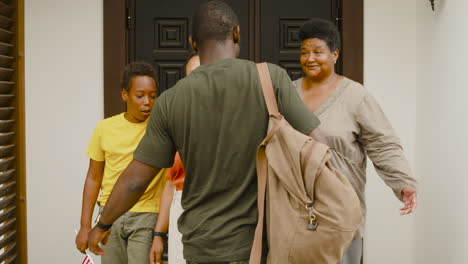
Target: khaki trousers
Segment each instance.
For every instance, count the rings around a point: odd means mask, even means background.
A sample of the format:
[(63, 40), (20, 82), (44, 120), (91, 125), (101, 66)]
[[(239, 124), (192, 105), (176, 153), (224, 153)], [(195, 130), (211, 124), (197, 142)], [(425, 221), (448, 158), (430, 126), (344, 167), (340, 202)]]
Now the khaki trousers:
[(107, 244), (102, 246), (106, 254), (101, 257), (101, 264), (144, 264), (149, 263), (149, 254), (152, 244), (153, 237), (152, 235), (158, 214), (154, 213), (147, 213), (127, 212), (115, 221), (112, 227), (110, 235)]

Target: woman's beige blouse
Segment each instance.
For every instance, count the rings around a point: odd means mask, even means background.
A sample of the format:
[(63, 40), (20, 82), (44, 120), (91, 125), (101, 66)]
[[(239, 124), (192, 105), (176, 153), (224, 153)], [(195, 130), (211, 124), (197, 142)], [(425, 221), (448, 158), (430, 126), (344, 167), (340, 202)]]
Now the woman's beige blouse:
[[(332, 164), (340, 171), (347, 176), (357, 193), (360, 199), (364, 220), (366, 215), (365, 192), (367, 156), (371, 159), (378, 174), (393, 191), (401, 201), (401, 190), (406, 187), (416, 188), (416, 181), (413, 176), (399, 139), (379, 105), (362, 85), (345, 77), (327, 101), (319, 107), (315, 113), (321, 122), (320, 129), (333, 151)], [(293, 82), (299, 94), (302, 99), (302, 78)], [(358, 235), (363, 235), (365, 221), (363, 221)]]

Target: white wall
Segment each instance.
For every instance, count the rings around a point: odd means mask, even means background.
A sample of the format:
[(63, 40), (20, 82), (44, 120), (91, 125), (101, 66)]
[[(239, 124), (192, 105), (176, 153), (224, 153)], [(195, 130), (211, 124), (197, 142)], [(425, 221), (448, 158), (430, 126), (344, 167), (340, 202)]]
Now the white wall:
[[(364, 84), (375, 96), (381, 105), (401, 139), (407, 157), (414, 169), (415, 137), (416, 103), (418, 98), (417, 91), (417, 77), (415, 73), (417, 69), (417, 46), (415, 33), (416, 31), (415, 2), (406, 0), (394, 0), (390, 1), (374, 0), (366, 0), (364, 12)], [(401, 217), (398, 210), (402, 205), (375, 172), (372, 166), (369, 165), (366, 189), (368, 208), (367, 226), (365, 244), (365, 263), (394, 264), (414, 264), (414, 237), (415, 215)]]
[(30, 264), (55, 263), (81, 263), (82, 258), (74, 246), (75, 229), (79, 227), (79, 219), (81, 204), (81, 194), (88, 163), (87, 159), (84, 155), (90, 135), (95, 125), (103, 116), (103, 14), (102, 1), (90, 0), (25, 0), (25, 54), (26, 128), (27, 192), (28, 256)]
[(468, 18), (466, 14), (468, 4), (467, 0), (438, 0), (435, 13), (424, 7), (425, 1), (418, 3), (417, 17), (419, 21), (418, 34), (418, 47), (419, 67), (418, 72), (420, 103), (418, 108), (417, 131), (417, 168), (422, 179), (421, 183), (420, 210), (417, 220), (417, 239), (416, 247), (417, 263), (445, 263), (449, 264), (462, 263), (468, 263), (468, 230), (466, 226), (468, 219), (468, 197), (466, 193), (468, 186), (467, 176), (468, 170), (468, 118), (468, 86), (466, 80), (466, 71), (468, 67)]
[(429, 1), (423, 0), (414, 1), (398, 0), (389, 1), (373, 0), (365, 0), (365, 85), (376, 95), (401, 137), (411, 163), (420, 182), (419, 207), (415, 215), (408, 217), (398, 217), (397, 210), (399, 204), (373, 172), (369, 173), (367, 190), (369, 209), (366, 243), (366, 263), (406, 263), (443, 264), (468, 263), (468, 230), (465, 226), (468, 218), (468, 196), (464, 193), (468, 186), (468, 182), (465, 178), (468, 170), (468, 138), (467, 106), (468, 90), (463, 71), (468, 68), (468, 18), (464, 15), (468, 7), (468, 2), (464, 0), (436, 0), (436, 13), (431, 11)]

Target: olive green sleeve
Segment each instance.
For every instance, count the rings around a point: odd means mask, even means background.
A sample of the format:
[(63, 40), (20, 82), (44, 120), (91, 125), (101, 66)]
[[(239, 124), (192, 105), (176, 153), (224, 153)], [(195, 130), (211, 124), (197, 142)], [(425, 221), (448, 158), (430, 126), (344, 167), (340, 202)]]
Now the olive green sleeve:
[(269, 69), (272, 80), (278, 103), (279, 110), (291, 126), (302, 133), (308, 135), (316, 128), (320, 125), (320, 120), (315, 115), (304, 103), (299, 96), (287, 72), (278, 66), (272, 64), (268, 64)]
[(158, 98), (150, 115), (145, 135), (140, 142), (134, 154), (134, 159), (151, 166), (158, 168), (168, 168), (172, 166), (176, 150), (169, 130), (166, 106), (166, 94), (164, 94)]

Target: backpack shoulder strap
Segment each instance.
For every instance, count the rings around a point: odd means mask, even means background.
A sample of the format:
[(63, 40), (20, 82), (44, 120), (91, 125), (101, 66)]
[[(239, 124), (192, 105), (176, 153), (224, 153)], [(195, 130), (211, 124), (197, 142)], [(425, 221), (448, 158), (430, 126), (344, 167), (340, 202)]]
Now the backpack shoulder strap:
[(258, 71), (261, 84), (263, 93), (268, 110), (270, 116), (271, 115), (278, 115), (279, 111), (278, 106), (273, 87), (270, 74), (269, 72), (267, 63), (263, 62), (264, 63), (258, 63), (257, 66)]
[[(265, 151), (266, 145), (266, 140), (258, 148), (256, 157), (257, 177), (257, 181), (258, 191), (257, 196), (258, 216), (257, 225), (255, 231), (253, 244), (252, 246), (249, 264), (260, 264), (262, 255), (262, 247), (264, 223), (265, 201), (265, 197), (267, 181), (267, 175), (268, 165)], [(262, 88), (263, 93), (268, 110), (270, 116), (274, 115), (279, 116), (278, 107), (273, 88), (267, 64), (265, 63), (259, 63), (257, 67)]]
[(253, 241), (249, 262), (249, 264), (260, 264), (262, 255), (262, 247), (264, 226), (265, 210), (265, 200), (267, 180), (267, 172), (268, 168), (265, 147), (266, 147), (263, 143), (258, 147), (256, 159), (257, 175), (257, 196), (258, 218)]

